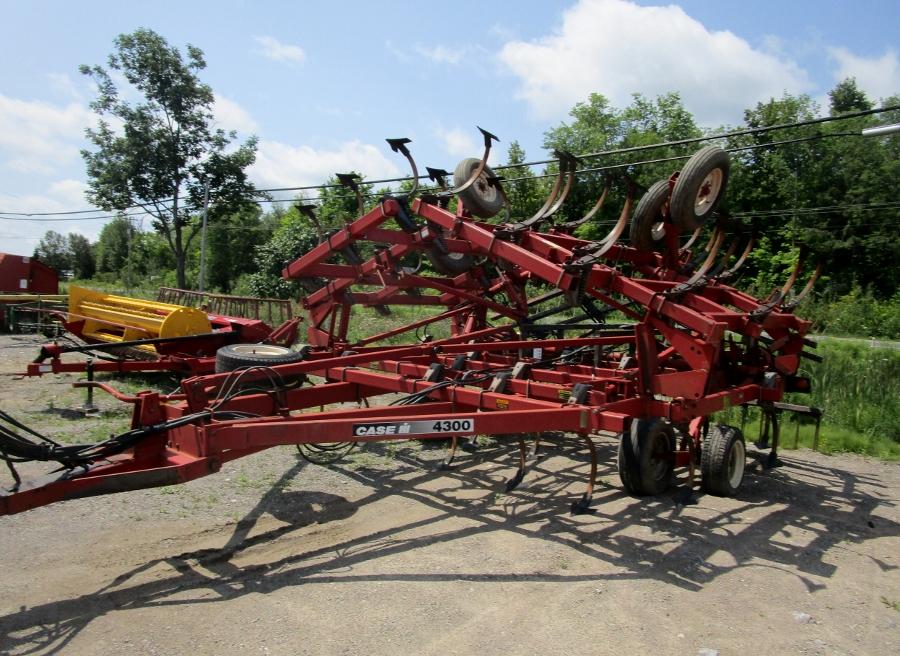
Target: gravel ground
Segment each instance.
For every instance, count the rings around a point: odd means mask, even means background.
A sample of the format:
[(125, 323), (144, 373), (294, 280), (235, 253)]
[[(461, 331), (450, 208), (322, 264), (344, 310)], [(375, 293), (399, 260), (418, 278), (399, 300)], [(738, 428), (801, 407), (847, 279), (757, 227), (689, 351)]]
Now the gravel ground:
[[(826, 456), (807, 451), (784, 451), (782, 468), (748, 474), (736, 499), (697, 494), (695, 504), (678, 505), (676, 492), (641, 500), (623, 494), (615, 470), (615, 441), (597, 438), (601, 463), (593, 513), (573, 517), (567, 510), (585, 486), (588, 458), (576, 441), (550, 437), (518, 490), (505, 494), (503, 481), (515, 471), (516, 446), (494, 443), (459, 458), (452, 471), (436, 471), (440, 445), (376, 445), (329, 469), (306, 464), (287, 446), (227, 464), (219, 474), (183, 485), (66, 502), (0, 519), (0, 654), (444, 654), (495, 653), (540, 654), (879, 654), (900, 653), (900, 514), (897, 506), (900, 466), (853, 456)], [(20, 380), (0, 376), (0, 408), (63, 440), (94, 438), (127, 425), (127, 416), (114, 401), (99, 396), (100, 417), (84, 419), (77, 410), (84, 392), (71, 390), (72, 375)], [(0, 336), (0, 372), (20, 371), (36, 351), (36, 338)], [(173, 383), (157, 378), (115, 384), (132, 388)]]

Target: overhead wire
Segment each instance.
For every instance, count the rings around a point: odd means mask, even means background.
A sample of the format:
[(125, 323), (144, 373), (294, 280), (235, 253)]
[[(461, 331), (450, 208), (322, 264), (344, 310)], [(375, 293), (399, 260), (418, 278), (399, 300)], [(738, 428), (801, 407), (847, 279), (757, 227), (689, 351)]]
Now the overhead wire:
[[(789, 129), (852, 119), (870, 115), (900, 110), (900, 106), (889, 106), (835, 116), (823, 117), (768, 126), (763, 126), (690, 138), (576, 155), (579, 159), (591, 159), (619, 154), (639, 152), (660, 148), (686, 145), (729, 138)], [(67, 220), (97, 220), (116, 217), (121, 214), (108, 214), (103, 216), (60, 219), (32, 218), (28, 217), (57, 217), (95, 213), (105, 211), (100, 209), (47, 212), (16, 212), (0, 210), (0, 220), (60, 221)], [(342, 188), (340, 183), (323, 183), (315, 185), (270, 188), (254, 190), (252, 195), (291, 191), (307, 191), (332, 188)], [(686, 157), (663, 158), (587, 169), (582, 169), (579, 173), (596, 172), (618, 168), (670, 161), (688, 158)], [(491, 167), (496, 171), (512, 168), (530, 167), (554, 163), (556, 159), (547, 159), (515, 164), (508, 164)], [(411, 176), (366, 180), (365, 185), (374, 185), (413, 181)], [(742, 147), (734, 150), (768, 147), (778, 145), (778, 141)], [(830, 135), (817, 135), (783, 142), (788, 143), (824, 138)], [(258, 202), (285, 202), (285, 200), (262, 199), (252, 199)], [(156, 201), (162, 203), (175, 202), (176, 196)], [(136, 204), (123, 208), (123, 212), (144, 206)], [(124, 215), (139, 216), (153, 214), (146, 211)], [(184, 206), (185, 211), (198, 210), (200, 206)], [(856, 133), (844, 133), (836, 136), (861, 136)], [(418, 180), (428, 179), (428, 175), (419, 175)], [(318, 197), (305, 200), (322, 200)], [(530, 179), (540, 179), (536, 176)]]

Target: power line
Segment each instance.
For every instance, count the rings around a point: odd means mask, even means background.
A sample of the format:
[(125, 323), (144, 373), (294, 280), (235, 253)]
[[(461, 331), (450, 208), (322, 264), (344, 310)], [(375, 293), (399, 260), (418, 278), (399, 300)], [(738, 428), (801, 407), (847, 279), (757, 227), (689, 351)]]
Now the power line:
[[(729, 152), (733, 153), (751, 150), (769, 148), (830, 138), (860, 137), (860, 133), (852, 132), (837, 132), (839, 133), (822, 134), (786, 140), (747, 145), (726, 149)], [(576, 171), (576, 175), (604, 172), (628, 168), (690, 159), (691, 155), (679, 155), (668, 157), (628, 162), (599, 167), (586, 168)], [(122, 217), (153, 215), (145, 210), (140, 212), (109, 214), (95, 217), (57, 218), (29, 218), (21, 216), (7, 216), (14, 213), (0, 213), (0, 220), (43, 222), (53, 222), (99, 220)], [(525, 176), (514, 178), (500, 178), (503, 182), (510, 183), (551, 178), (556, 177), (555, 172), (546, 174)], [(291, 198), (261, 199), (254, 201), (259, 204), (272, 203), (290, 203), (296, 201), (295, 197)], [(362, 192), (363, 197), (370, 198), (382, 195), (381, 190)], [(322, 201), (326, 197), (321, 196), (303, 197), (307, 201)], [(328, 187), (338, 187), (342, 185), (324, 185), (320, 187), (309, 187), (301, 189), (320, 189)], [(353, 195), (336, 195), (336, 199), (354, 199)], [(511, 166), (495, 167), (495, 171), (504, 168), (517, 168), (525, 164)], [(185, 206), (185, 210), (200, 209), (195, 206)], [(437, 188), (423, 188), (424, 191), (437, 191)], [(366, 185), (374, 185), (379, 181), (374, 181)]]
[[(847, 120), (891, 111), (900, 110), (900, 105), (884, 107), (845, 114), (838, 116), (832, 116), (734, 131), (691, 138), (576, 155), (579, 159), (589, 159), (620, 154), (638, 152), (659, 148), (685, 145), (754, 134), (760, 134), (787, 129)], [(75, 214), (87, 214), (104, 211), (100, 209), (59, 212), (36, 212), (28, 213), (0, 211), (0, 219), (10, 221), (12, 217), (36, 217), (69, 216)], [(261, 194), (290, 191), (304, 191), (342, 187), (341, 184), (324, 184), (263, 189), (256, 190), (254, 194)], [(496, 171), (512, 168), (537, 166), (553, 163), (555, 159), (491, 167)], [(365, 181), (367, 185), (385, 184), (412, 181), (411, 176)], [(593, 172), (639, 164), (633, 163), (583, 170), (578, 173)], [(649, 160), (650, 163), (687, 159), (686, 157)], [(171, 203), (177, 198), (173, 197), (157, 201), (161, 203)], [(745, 148), (767, 147), (775, 143), (753, 145)], [(119, 215), (108, 215), (104, 217), (93, 217), (89, 220), (114, 217)], [(130, 205), (125, 210), (143, 207), (140, 205)], [(819, 135), (804, 139), (823, 138), (828, 135)], [(419, 175), (418, 179), (423, 180), (428, 179), (428, 175)], [(186, 210), (198, 209), (198, 207), (186, 206)], [(273, 202), (260, 198), (257, 202)], [(844, 133), (850, 135), (857, 136), (856, 133)]]
[(35, 222), (39, 223), (52, 222), (85, 221), (102, 220), (121, 217), (126, 218), (136, 216), (146, 216), (150, 212), (142, 211), (143, 212), (126, 213), (110, 214), (98, 216), (86, 217), (64, 218), (28, 218), (29, 214), (24, 216), (20, 215), (6, 216), (13, 213), (0, 213), (0, 220), (14, 221)]

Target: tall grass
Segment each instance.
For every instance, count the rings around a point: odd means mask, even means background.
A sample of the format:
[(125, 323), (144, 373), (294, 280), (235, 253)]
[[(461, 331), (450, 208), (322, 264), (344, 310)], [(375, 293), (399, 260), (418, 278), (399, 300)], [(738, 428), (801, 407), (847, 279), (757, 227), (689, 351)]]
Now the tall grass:
[(806, 362), (801, 372), (810, 376), (812, 383), (812, 395), (790, 395), (792, 401), (802, 403), (803, 398), (809, 399), (806, 403), (823, 408), (828, 426), (837, 426), (857, 432), (867, 437), (882, 437), (900, 443), (900, 350), (873, 348), (864, 342), (847, 342), (831, 340), (821, 340), (815, 352), (823, 357), (823, 363)]
[[(822, 453), (851, 452), (887, 459), (900, 459), (900, 350), (872, 347), (866, 342), (849, 342), (834, 340), (821, 340), (815, 352), (824, 358), (820, 364), (803, 359), (801, 373), (811, 378), (812, 394), (788, 394), (785, 401), (821, 408), (823, 415), (817, 449)], [(815, 435), (814, 422), (811, 418), (784, 413), (781, 422), (781, 448), (812, 447)], [(758, 413), (750, 410), (744, 430), (748, 441), (754, 441), (759, 433)], [(720, 420), (733, 425), (740, 421), (741, 411), (735, 408), (724, 412)]]

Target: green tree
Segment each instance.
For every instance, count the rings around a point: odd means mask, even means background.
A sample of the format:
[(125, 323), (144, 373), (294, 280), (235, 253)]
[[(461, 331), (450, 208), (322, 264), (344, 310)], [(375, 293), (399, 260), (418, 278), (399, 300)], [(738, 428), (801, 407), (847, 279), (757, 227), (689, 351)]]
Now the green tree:
[[(97, 82), (98, 96), (90, 107), (102, 117), (96, 129), (87, 129), (87, 136), (96, 149), (82, 151), (88, 174), (88, 200), (108, 211), (139, 206), (153, 218), (153, 226), (165, 239), (175, 258), (177, 285), (185, 287), (186, 254), (200, 229), (198, 215), (208, 185), (210, 203), (209, 222), (253, 201), (256, 191), (247, 178), (246, 169), (255, 159), (257, 141), (253, 136), (237, 148), (226, 149), (237, 135), (213, 128), (213, 91), (196, 75), (207, 66), (202, 51), (188, 44), (186, 59), (161, 36), (149, 29), (139, 29), (132, 33), (120, 35), (115, 41), (115, 50), (108, 60), (108, 68), (81, 66), (80, 71)], [(121, 74), (141, 99), (132, 103), (124, 99), (111, 72)], [(123, 127), (115, 129), (106, 117), (113, 117)]]
[(285, 280), (282, 276), (282, 271), (287, 264), (310, 250), (319, 243), (318, 235), (308, 219), (300, 214), (295, 206), (287, 210), (277, 210), (280, 221), (271, 238), (264, 243), (256, 247), (253, 258), (254, 270), (246, 279), (251, 293), (256, 296), (275, 298), (297, 298), (300, 293), (300, 287), (296, 281)]
[(542, 206), (547, 192), (546, 187), (535, 175), (529, 166), (522, 166), (526, 159), (526, 154), (517, 141), (512, 141), (508, 147), (506, 167), (502, 172), (503, 177), (507, 179), (503, 184), (509, 200), (510, 206), (514, 214), (513, 218), (529, 218)]
[(34, 256), (48, 266), (60, 273), (72, 269), (72, 258), (68, 242), (65, 236), (50, 229), (44, 234), (34, 252)]
[(253, 259), (248, 256), (255, 248), (269, 240), (277, 227), (279, 220), (264, 214), (258, 205), (252, 205), (223, 217), (208, 228), (207, 243), (207, 279), (209, 287), (229, 293), (238, 278), (255, 270)]
[(71, 266), (75, 278), (80, 279), (90, 279), (94, 274), (96, 269), (93, 246), (86, 236), (76, 233), (70, 233), (68, 236), (68, 248), (71, 259)]
[[(569, 113), (573, 120), (545, 132), (544, 145), (548, 150), (563, 150), (579, 155), (643, 146), (701, 136), (693, 117), (684, 107), (678, 93), (671, 92), (650, 100), (640, 94), (634, 94), (631, 104), (624, 109), (615, 108), (600, 94), (591, 94), (587, 103), (577, 103)], [(615, 184), (617, 197), (623, 197), (629, 184), (627, 175), (646, 188), (661, 178), (669, 176), (679, 165), (670, 161), (636, 166), (628, 164), (637, 160), (653, 160), (688, 154), (690, 150), (684, 147), (661, 147), (636, 152), (612, 153), (586, 160), (580, 167), (602, 170), (581, 175), (561, 211), (564, 220), (577, 219), (593, 206), (607, 184)], [(621, 203), (607, 202), (592, 223), (583, 227), (580, 234), (589, 238), (597, 238), (605, 233), (621, 212)], [(556, 166), (551, 165), (547, 172), (556, 172)]]
[[(752, 267), (747, 271), (757, 292), (764, 295), (783, 282), (794, 263), (800, 244), (810, 247), (825, 266), (825, 278), (816, 286), (819, 292), (830, 297), (844, 295), (856, 288), (869, 289), (877, 299), (895, 295), (900, 277), (895, 263), (900, 256), (900, 247), (894, 231), (899, 211), (894, 207), (872, 211), (869, 206), (893, 202), (893, 186), (887, 182), (900, 178), (900, 139), (891, 135), (879, 138), (861, 137), (861, 129), (898, 119), (896, 112), (878, 116), (864, 116), (845, 121), (728, 139), (731, 148), (753, 147), (733, 153), (728, 205), (755, 222), (763, 238), (751, 256)], [(784, 95), (781, 99), (771, 99), (745, 112), (745, 126), (755, 128), (806, 120), (818, 116), (818, 106), (807, 96)], [(871, 108), (873, 104), (850, 79), (839, 83), (830, 94), (832, 115)]]
[(136, 232), (134, 227), (126, 217), (117, 217), (105, 225), (101, 231), (96, 248), (96, 270), (103, 273), (118, 273), (123, 269), (128, 261), (131, 250), (132, 240)]
[[(264, 297), (295, 298), (301, 294), (302, 289), (315, 287), (317, 281), (307, 281), (304, 285), (281, 278), (285, 266), (310, 250), (320, 242), (320, 236), (316, 227), (293, 206), (288, 209), (276, 208), (272, 210), (273, 217), (263, 220), (270, 221), (275, 217), (279, 222), (270, 239), (255, 249), (253, 258), (254, 272), (243, 278), (252, 294)], [(323, 236), (358, 217), (359, 212), (355, 194), (340, 186), (336, 177), (332, 177), (323, 186), (315, 208), (316, 217)], [(367, 209), (373, 206), (372, 185), (360, 184)], [(361, 242), (360, 256), (367, 259), (374, 251), (375, 245), (368, 242)], [(341, 254), (335, 254), (329, 261), (346, 263)], [(299, 198), (295, 201), (299, 204), (310, 203), (307, 199)]]
[(863, 111), (872, 109), (873, 105), (864, 92), (858, 88), (855, 78), (850, 77), (841, 82), (833, 89), (828, 94), (830, 101), (830, 114), (834, 116), (850, 112)]

